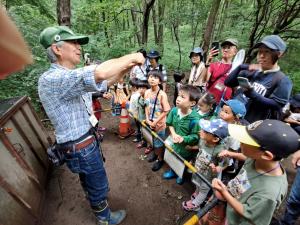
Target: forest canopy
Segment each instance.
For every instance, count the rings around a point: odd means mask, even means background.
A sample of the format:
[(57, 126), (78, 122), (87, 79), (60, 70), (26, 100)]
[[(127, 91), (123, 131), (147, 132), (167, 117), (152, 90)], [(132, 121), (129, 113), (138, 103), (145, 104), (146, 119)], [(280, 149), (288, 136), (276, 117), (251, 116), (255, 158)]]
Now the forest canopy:
[[(212, 41), (221, 41), (229, 37), (236, 38), (239, 42), (239, 48), (246, 49), (247, 61), (255, 61), (255, 56), (251, 50), (255, 43), (265, 35), (272, 34), (278, 34), (288, 43), (288, 50), (280, 62), (280, 67), (294, 82), (294, 92), (300, 92), (300, 64), (299, 60), (300, 44), (300, 0), (210, 0), (112, 0), (60, 0), (56, 1), (44, 0), (10, 0), (1, 2), (17, 25), (31, 48), (35, 62), (23, 71), (12, 75), (5, 80), (0, 81), (1, 99), (16, 96), (27, 95), (31, 97), (36, 106), (38, 105), (37, 84), (38, 78), (49, 66), (44, 50), (39, 43), (39, 34), (45, 27), (55, 25), (69, 25), (75, 32), (89, 35), (90, 43), (83, 47), (83, 51), (89, 53), (92, 59), (96, 59), (102, 61), (136, 51), (143, 46), (146, 50), (158, 49), (162, 55), (162, 62), (166, 67), (170, 77), (174, 71), (179, 70), (185, 72), (189, 71), (190, 67), (189, 53), (193, 47), (201, 46), (206, 51), (210, 48)], [(169, 79), (170, 84), (174, 81)]]

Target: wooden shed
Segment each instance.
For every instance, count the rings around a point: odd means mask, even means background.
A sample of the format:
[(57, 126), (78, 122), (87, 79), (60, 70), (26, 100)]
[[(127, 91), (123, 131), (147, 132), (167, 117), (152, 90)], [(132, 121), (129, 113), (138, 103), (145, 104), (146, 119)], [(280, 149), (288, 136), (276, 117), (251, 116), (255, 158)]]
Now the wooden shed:
[(30, 225), (37, 224), (41, 213), (43, 200), (49, 165), (46, 153), (47, 147), (51, 144), (51, 140), (45, 131), (43, 126), (34, 110), (28, 97), (18, 97), (0, 101), (0, 209), (0, 225)]

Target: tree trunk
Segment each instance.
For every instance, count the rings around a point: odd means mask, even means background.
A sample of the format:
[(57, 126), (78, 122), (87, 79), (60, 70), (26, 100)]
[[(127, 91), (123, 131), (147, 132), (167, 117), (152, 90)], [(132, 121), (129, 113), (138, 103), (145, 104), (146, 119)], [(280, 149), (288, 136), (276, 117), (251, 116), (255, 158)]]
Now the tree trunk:
[(180, 70), (181, 62), (181, 48), (179, 38), (178, 31), (179, 29), (178, 24), (173, 23), (172, 25), (174, 33), (175, 38), (178, 46), (179, 56), (179, 60), (177, 70), (178, 71)]
[(196, 20), (196, 25), (195, 25), (193, 30), (194, 30), (192, 35), (193, 37), (193, 39), (192, 48), (196, 47), (195, 46), (196, 39), (197, 33), (197, 29), (199, 24), (199, 20)]
[(104, 32), (106, 40), (107, 46), (110, 47), (111, 47), (110, 39), (109, 38), (107, 26), (105, 20), (106, 22), (106, 16), (104, 10), (102, 13), (102, 18), (104, 25)]
[[(129, 13), (127, 10), (126, 15), (127, 30), (131, 29), (130, 28), (130, 22)], [(129, 43), (131, 47), (132, 45), (132, 36), (129, 37)]]
[(145, 4), (143, 16), (142, 33), (142, 43), (143, 45), (147, 45), (148, 37), (148, 29), (149, 17), (151, 9), (153, 6), (155, 2), (155, 0), (150, 0), (150, 2), (149, 2), (146, 0), (145, 0)]
[(216, 30), (218, 31), (215, 33), (214, 40), (216, 40), (220, 39), (221, 34), (223, 30), (224, 25), (227, 13), (228, 9), (227, 11), (229, 5), (229, 1), (228, 0), (224, 0), (223, 5), (222, 3), (222, 8), (221, 12), (219, 16), (218, 28)]
[(166, 2), (165, 0), (159, 0), (158, 5), (158, 19), (159, 23), (158, 28), (158, 45), (162, 54), (163, 54), (164, 50), (164, 18), (164, 14)]
[(57, 20), (59, 25), (71, 26), (71, 13), (70, 0), (57, 0)]
[(158, 39), (158, 32), (157, 23), (156, 12), (155, 7), (153, 7), (152, 12), (153, 25), (154, 35), (155, 43), (157, 46), (159, 42)]
[(209, 48), (209, 46), (212, 36), (214, 29), (215, 22), (217, 17), (217, 15), (221, 0), (213, 0), (212, 3), (209, 15), (206, 26), (205, 31), (203, 37), (203, 42), (202, 47), (205, 53), (206, 52), (207, 52)]
[(132, 21), (135, 31), (135, 35), (139, 46), (141, 46), (141, 38), (138, 27), (139, 27), (138, 24), (137, 20), (136, 15), (133, 8), (131, 8), (131, 11)]
[[(192, 10), (191, 13), (192, 17), (191, 21), (192, 19), (191, 24), (191, 34), (192, 36), (196, 33), (194, 32), (195, 26), (195, 14), (194, 16), (195, 12), (195, 0), (192, 0)], [(196, 21), (198, 21), (197, 18)]]
[[(108, 33), (106, 22), (106, 16), (105, 11), (102, 11), (101, 15), (104, 26), (104, 32), (107, 46), (109, 47), (111, 46), (110, 39)], [(99, 1), (102, 3), (102, 0)]]

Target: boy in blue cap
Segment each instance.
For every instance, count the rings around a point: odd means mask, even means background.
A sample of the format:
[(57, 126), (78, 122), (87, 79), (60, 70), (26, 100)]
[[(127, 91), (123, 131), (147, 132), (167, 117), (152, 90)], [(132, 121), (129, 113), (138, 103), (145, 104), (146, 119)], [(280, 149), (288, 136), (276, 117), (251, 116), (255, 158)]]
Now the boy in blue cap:
[[(246, 160), (244, 156), (240, 151), (240, 142), (231, 136), (227, 136), (224, 141), (225, 147), (223, 151), (218, 156), (222, 158), (226, 158), (231, 161), (229, 161), (229, 166), (223, 171), (223, 175), (222, 179), (226, 184), (230, 179), (234, 178), (238, 171), (240, 167), (241, 163), (238, 162)], [(219, 114), (219, 117), (229, 124), (241, 124), (246, 125), (249, 123), (243, 119), (246, 114), (246, 110), (245, 105), (241, 102), (235, 99), (230, 100), (221, 102), (223, 105)]]
[[(218, 158), (218, 154), (224, 149), (224, 145), (222, 144), (222, 140), (228, 136), (227, 123), (220, 119), (207, 120), (201, 119), (199, 123), (201, 129), (199, 133), (200, 140), (199, 145), (199, 152), (196, 158), (195, 165), (197, 172), (203, 175), (206, 179), (211, 180), (218, 175), (217, 174), (216, 167), (221, 168), (227, 164), (227, 161), (224, 161), (223, 165), (219, 163), (222, 161)], [(193, 175), (192, 180), (196, 185), (196, 191), (192, 194), (191, 199), (182, 203), (183, 208), (188, 211), (198, 211), (200, 208), (200, 206), (204, 201), (210, 189), (206, 184), (195, 175)]]
[(247, 126), (232, 124), (228, 125), (229, 134), (233, 137), (241, 142), (241, 148), (242, 152), (247, 158), (244, 165), (237, 176), (229, 182), (226, 187), (220, 179), (214, 179), (212, 183), (217, 198), (227, 201), (226, 218), (227, 224), (234, 225), (245, 224), (269, 225), (273, 214), (276, 208), (278, 208), (286, 195), (288, 186), (286, 173), (280, 163), (283, 158), (286, 158), (297, 150), (299, 146), (299, 136), (289, 125), (277, 120), (259, 120)]
[[(244, 100), (246, 104), (247, 112), (245, 118), (247, 121), (251, 123), (258, 120), (265, 119), (278, 119), (278, 115), (284, 105), (288, 102), (292, 88), (292, 82), (284, 73), (280, 71), (280, 67), (278, 65), (278, 61), (282, 56), (286, 50), (286, 44), (278, 35), (269, 35), (264, 38), (253, 47), (258, 49), (257, 58), (258, 64), (253, 64), (249, 65), (243, 64), (237, 67), (226, 79), (224, 85), (231, 87), (237, 87), (240, 85), (241, 87), (237, 93), (237, 97)], [(238, 77), (248, 78), (249, 83), (239, 84)]]

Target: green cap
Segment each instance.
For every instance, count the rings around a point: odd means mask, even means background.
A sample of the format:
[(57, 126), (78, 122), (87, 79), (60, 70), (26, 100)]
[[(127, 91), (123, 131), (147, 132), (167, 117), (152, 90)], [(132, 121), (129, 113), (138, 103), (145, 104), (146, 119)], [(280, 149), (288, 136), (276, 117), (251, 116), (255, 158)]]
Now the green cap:
[(62, 41), (73, 40), (77, 40), (80, 45), (88, 44), (89, 38), (86, 36), (74, 34), (74, 32), (69, 28), (65, 26), (52, 26), (54, 27), (49, 27), (43, 30), (40, 35), (40, 43), (42, 44), (44, 48), (48, 48), (52, 44), (56, 42)]

